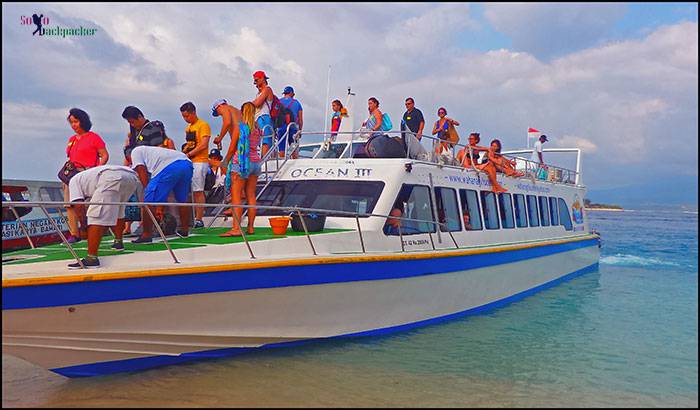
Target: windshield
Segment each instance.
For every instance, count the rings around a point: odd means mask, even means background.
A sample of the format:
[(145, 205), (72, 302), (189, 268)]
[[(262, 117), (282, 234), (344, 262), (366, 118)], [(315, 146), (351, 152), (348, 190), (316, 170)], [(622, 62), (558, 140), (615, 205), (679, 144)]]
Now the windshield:
[[(380, 181), (306, 180), (301, 181), (274, 181), (265, 189), (257, 202), (259, 205), (312, 208), (358, 213), (371, 213), (384, 187), (384, 183)], [(290, 211), (258, 209), (258, 215), (288, 215)], [(352, 217), (349, 215), (335, 214), (329, 211), (328, 216), (337, 216)]]

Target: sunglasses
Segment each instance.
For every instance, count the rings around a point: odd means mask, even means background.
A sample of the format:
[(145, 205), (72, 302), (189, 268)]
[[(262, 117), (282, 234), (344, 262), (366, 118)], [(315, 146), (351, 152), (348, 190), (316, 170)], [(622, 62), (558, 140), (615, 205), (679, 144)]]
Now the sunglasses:
[(438, 115), (441, 114), (446, 114), (446, 112), (444, 111), (438, 111)]

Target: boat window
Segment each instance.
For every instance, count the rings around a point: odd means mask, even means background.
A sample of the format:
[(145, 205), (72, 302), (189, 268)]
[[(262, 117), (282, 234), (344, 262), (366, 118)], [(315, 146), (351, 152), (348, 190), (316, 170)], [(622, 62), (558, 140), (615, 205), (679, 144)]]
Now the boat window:
[(539, 226), (538, 212), (537, 205), (537, 197), (533, 195), (527, 195), (528, 212), (529, 224), (531, 227), (535, 227)]
[[(40, 187), (39, 190), (40, 201), (57, 201), (61, 202), (64, 201), (63, 192), (62, 188), (56, 187)], [(47, 212), (51, 214), (52, 213), (59, 213), (59, 208), (47, 207)]]
[(368, 156), (365, 148), (366, 144), (364, 143), (354, 142), (352, 145), (352, 158), (368, 158)]
[(478, 197), (476, 191), (472, 190), (460, 189), (460, 197), (463, 215), (464, 226), (465, 230), (482, 230), (482, 225)]
[[(372, 213), (385, 184), (380, 181), (354, 181), (332, 180), (301, 180), (299, 181), (273, 181), (262, 193), (257, 202), (259, 205), (291, 207), (295, 206), (309, 208), (326, 209), (332, 211), (339, 211), (363, 213)], [(258, 215), (287, 215), (291, 211), (258, 209)], [(352, 217), (347, 215), (328, 212), (328, 216)]]
[(550, 226), (548, 201), (547, 197), (539, 196), (539, 212), (541, 224), (543, 226)]
[[(29, 199), (28, 188), (24, 187), (10, 187), (13, 192), (2, 192), (2, 201), (28, 201)], [(17, 219), (12, 211), (9, 207), (2, 207), (2, 221), (5, 222), (14, 221)], [(20, 218), (28, 214), (32, 211), (32, 207), (25, 207), (15, 206), (14, 208)]]
[(495, 193), (491, 191), (481, 191), (482, 208), (484, 213), (484, 222), (486, 229), (499, 229), (498, 214), (498, 209), (497, 209)]
[(460, 216), (457, 201), (456, 190), (448, 188), (435, 187), (435, 192), (437, 212), (440, 224), (446, 224), (440, 226), (441, 231), (460, 231), (461, 227)]
[(515, 215), (516, 223), (517, 227), (528, 227), (527, 218), (527, 212), (525, 198), (523, 194), (514, 194), (515, 210)]
[(572, 223), (567, 204), (562, 198), (558, 198), (559, 217), (561, 225), (563, 225), (568, 232), (573, 229)]
[(316, 154), (320, 148), (320, 144), (316, 144), (314, 145), (300, 146), (298, 150), (298, 158), (313, 158)]
[(347, 145), (346, 143), (337, 143), (330, 145), (328, 150), (322, 149), (317, 149), (317, 153), (315, 158), (340, 158)]
[(559, 217), (557, 203), (557, 199), (554, 197), (549, 197), (550, 212), (551, 220), (551, 226), (555, 226), (559, 225)]
[[(435, 225), (428, 221), (434, 221), (432, 204), (430, 196), (430, 191), (427, 186), (417, 185), (403, 184), (392, 209), (397, 208), (402, 211), (402, 217), (425, 221), (427, 222), (405, 220), (401, 222), (401, 235), (408, 235), (432, 232), (436, 232)], [(387, 223), (384, 228), (384, 233), (388, 235), (398, 235), (397, 231), (390, 228)]]
[(500, 217), (501, 223), (503, 228), (514, 228), (513, 210), (512, 205), (511, 195), (507, 193), (499, 193), (498, 196), (499, 207)]

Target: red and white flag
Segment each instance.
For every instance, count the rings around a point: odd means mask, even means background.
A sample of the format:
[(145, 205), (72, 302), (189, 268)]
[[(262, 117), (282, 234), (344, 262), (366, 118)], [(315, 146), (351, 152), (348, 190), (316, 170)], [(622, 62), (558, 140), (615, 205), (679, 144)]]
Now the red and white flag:
[(527, 144), (528, 148), (530, 145), (530, 141), (534, 139), (535, 140), (539, 139), (540, 135), (541, 135), (540, 131), (531, 127), (529, 128), (528, 129)]

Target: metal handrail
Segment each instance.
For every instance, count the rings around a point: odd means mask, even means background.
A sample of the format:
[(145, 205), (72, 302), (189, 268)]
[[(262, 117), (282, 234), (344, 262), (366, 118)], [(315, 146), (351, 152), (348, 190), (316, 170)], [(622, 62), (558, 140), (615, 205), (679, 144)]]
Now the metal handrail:
[[(282, 141), (287, 139), (291, 125), (299, 125), (292, 121), (287, 127), (286, 131), (282, 139), (276, 140), (276, 134), (273, 127), (273, 133), (275, 133), (273, 147), (269, 149), (265, 156), (261, 159), (261, 163), (264, 163), (265, 167), (265, 177), (266, 183), (256, 196), (257, 200), (270, 183), (271, 183), (289, 158), (287, 154), (289, 149), (285, 150), (285, 159), (280, 166), (279, 161), (278, 149)], [(268, 178), (269, 169), (267, 163), (269, 161), (269, 157), (274, 154), (275, 156), (276, 168), (272, 178)], [(212, 218), (207, 227), (210, 228), (227, 206), (223, 206), (218, 209), (216, 213)], [(297, 136), (301, 134), (299, 130), (295, 135), (295, 144), (292, 146), (296, 149), (298, 145), (298, 140)], [(267, 127), (271, 127), (270, 125), (266, 125), (263, 130)], [(227, 195), (224, 195), (224, 202)], [(241, 215), (245, 217), (245, 212)], [(219, 205), (223, 205), (222, 201)]]
[[(246, 209), (254, 208), (289, 211), (298, 214), (313, 253), (317, 254), (304, 220), (302, 213), (318, 213), (325, 214), (329, 213), (346, 215), (355, 217), (358, 227), (358, 232), (362, 248), (362, 253), (366, 253), (363, 236), (359, 222), (359, 217), (368, 217), (391, 218), (406, 221), (430, 223), (435, 226), (436, 231), (440, 231), (439, 226), (447, 227), (447, 224), (435, 221), (371, 213), (365, 213), (301, 207), (294, 206), (290, 207), (262, 205), (236, 205)], [(168, 243), (165, 235), (158, 225), (153, 214), (148, 206), (158, 206), (215, 207), (221, 204), (150, 202), (96, 202), (93, 204), (106, 205), (146, 206), (149, 215), (175, 262), (180, 263)], [(63, 201), (2, 201), (2, 207), (25, 206), (40, 206), (46, 215), (50, 217), (45, 208), (46, 205), (53, 206), (75, 204), (75, 202)], [(69, 249), (81, 267), (85, 268), (80, 258), (60, 230), (55, 222), (51, 220), (54, 228), (59, 234), (63, 242)], [(403, 240), (402, 223), (399, 223), (399, 238), (401, 242), (402, 253), (406, 251)], [(243, 239), (252, 259), (256, 259), (247, 238), (242, 234)], [(436, 250), (432, 237), (432, 231), (419, 233), (422, 234), (427, 233), (430, 237), (433, 250)], [(446, 228), (458, 250), (459, 246), (450, 231)], [(92, 205), (91, 201), (80, 202), (81, 205)]]
[[(352, 143), (356, 142), (354, 139), (355, 135), (359, 135), (361, 139), (366, 139), (362, 136), (366, 134), (377, 133), (392, 135), (399, 135), (406, 134), (415, 136), (422, 145), (423, 137), (432, 142), (429, 161), (419, 161), (427, 163), (439, 163), (438, 159), (435, 154), (435, 148), (438, 143), (446, 141), (439, 138), (424, 134), (418, 134), (411, 131), (405, 130), (375, 131), (365, 129), (361, 129), (357, 131), (336, 131), (331, 134), (345, 135), (351, 135), (350, 141), (336, 142), (350, 144), (350, 158), (353, 158)], [(579, 172), (553, 165), (547, 164), (546, 169), (555, 170), (554, 176), (561, 174), (561, 178), (558, 177), (553, 181), (548, 178), (544, 180), (550, 182), (559, 182), (567, 184), (578, 184), (579, 178)], [(508, 159), (524, 162), (526, 166), (525, 170), (526, 174), (532, 177), (536, 177), (537, 170), (542, 167), (539, 164), (524, 158), (507, 154), (501, 153), (502, 156)], [(471, 150), (470, 146), (458, 142), (453, 144), (451, 142), (453, 158), (456, 158), (456, 153), (459, 148), (466, 148)], [(325, 137), (321, 144), (326, 141), (325, 136), (332, 132), (300, 132), (301, 136), (308, 135), (321, 135)], [(409, 144), (406, 144), (406, 158), (410, 160), (410, 151)], [(439, 164), (442, 166), (455, 167), (455, 165), (447, 164)], [(474, 168), (475, 172), (484, 172)], [(458, 168), (465, 168), (460, 165)]]

